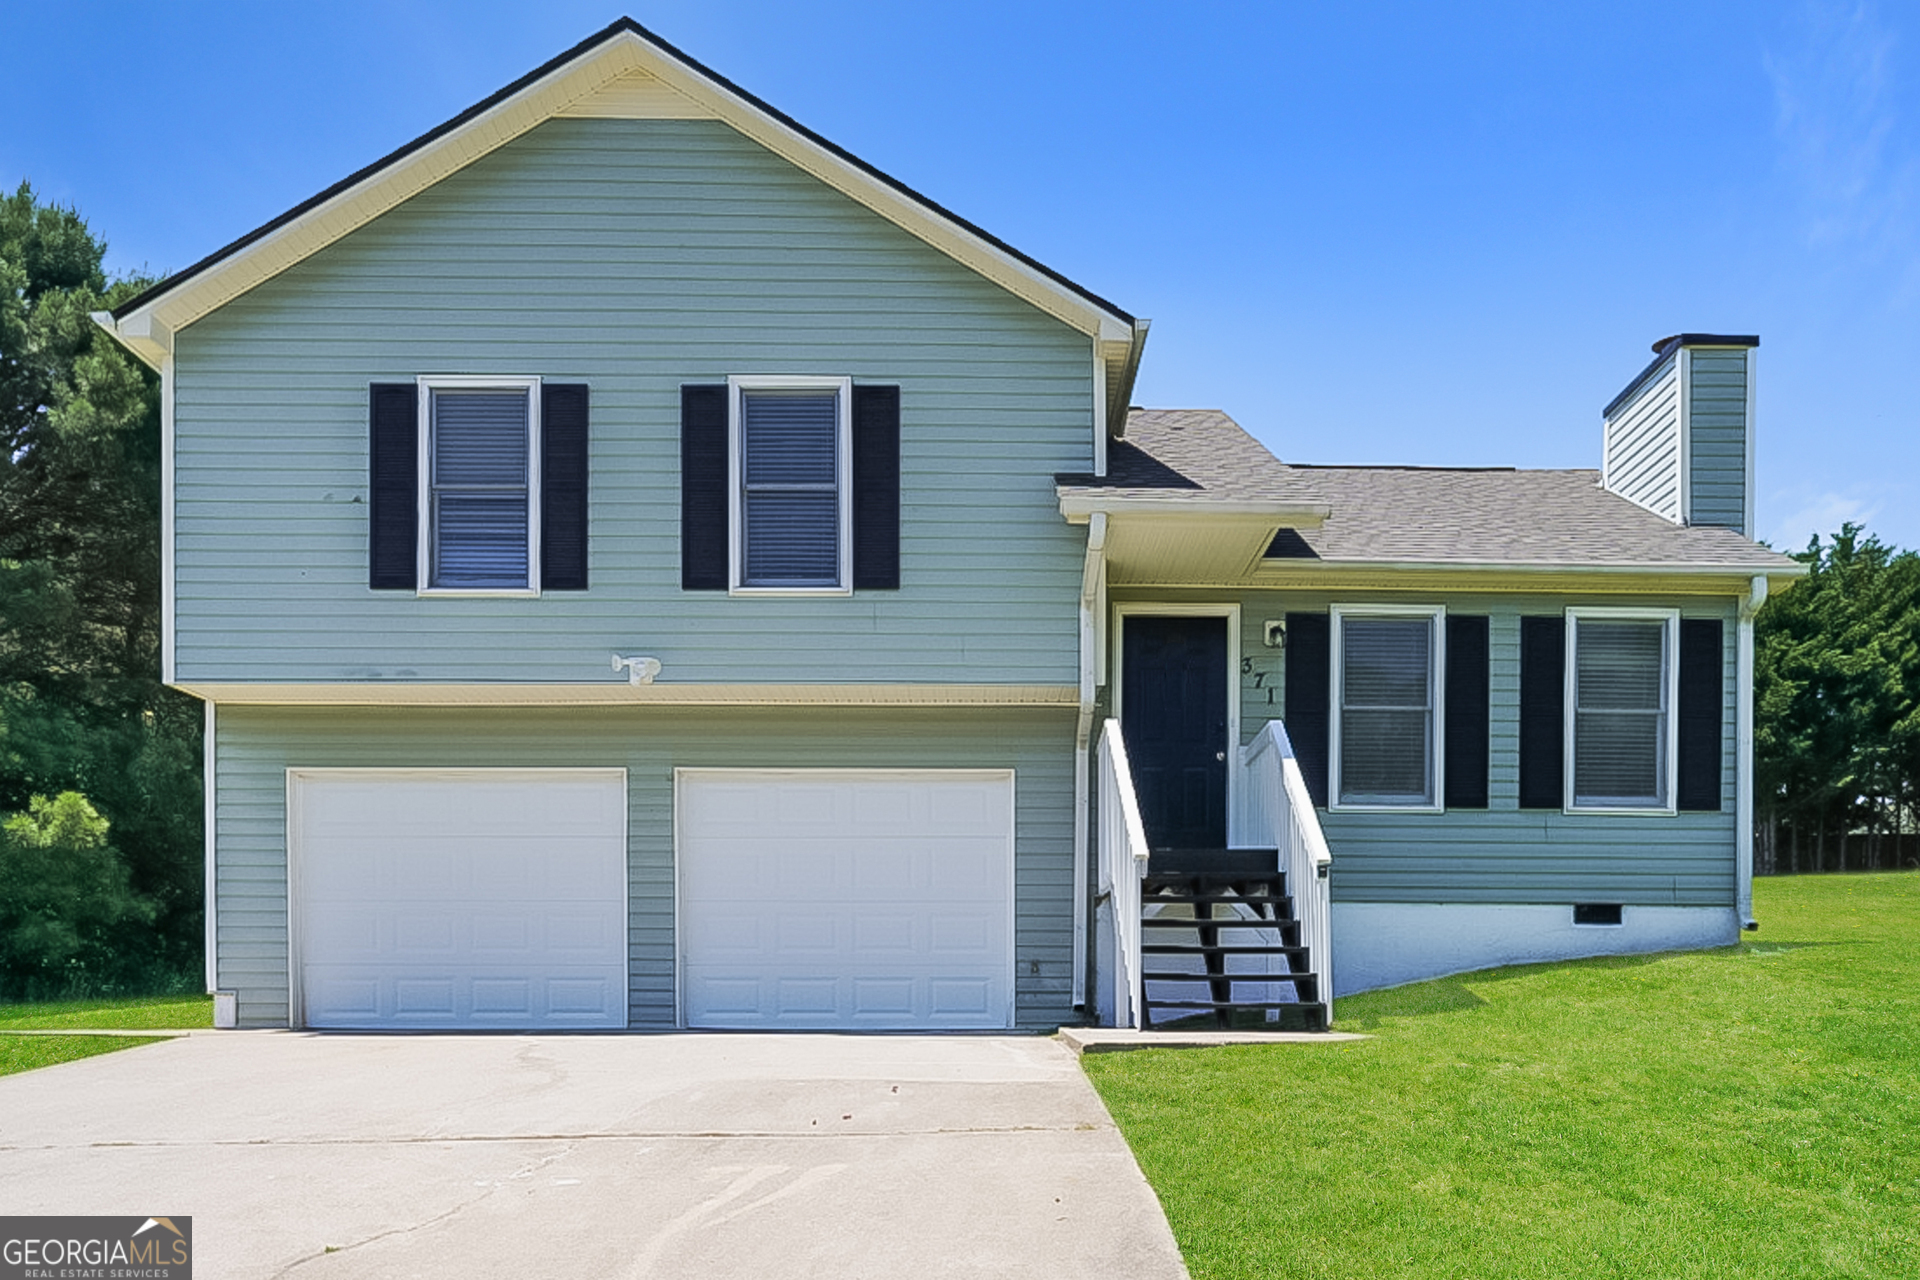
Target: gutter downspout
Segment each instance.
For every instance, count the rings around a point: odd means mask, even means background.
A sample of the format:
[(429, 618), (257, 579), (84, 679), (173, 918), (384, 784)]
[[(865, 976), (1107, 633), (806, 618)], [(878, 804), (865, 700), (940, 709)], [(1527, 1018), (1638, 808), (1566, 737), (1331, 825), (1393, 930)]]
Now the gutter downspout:
[(1753, 684), (1755, 667), (1753, 618), (1768, 597), (1770, 584), (1766, 575), (1753, 576), (1748, 597), (1740, 603), (1737, 626), (1736, 780), (1736, 908), (1741, 927), (1751, 932), (1759, 927), (1753, 915), (1752, 898), (1755, 768), (1754, 761), (1754, 695)]
[(1086, 1006), (1089, 893), (1090, 782), (1091, 776), (1089, 745), (1095, 707), (1100, 605), (1104, 575), (1104, 546), (1107, 534), (1107, 514), (1095, 511), (1089, 518), (1080, 606), (1079, 701), (1074, 754), (1074, 824), (1072, 1005), (1078, 1009)]

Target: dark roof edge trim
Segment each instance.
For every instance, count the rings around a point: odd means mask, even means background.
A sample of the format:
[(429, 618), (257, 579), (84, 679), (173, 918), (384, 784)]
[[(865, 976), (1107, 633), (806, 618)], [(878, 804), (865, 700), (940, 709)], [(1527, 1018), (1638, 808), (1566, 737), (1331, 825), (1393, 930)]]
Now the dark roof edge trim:
[(663, 53), (892, 190), (977, 237), (1130, 326), (1136, 318), (1109, 301), (867, 163), (692, 58), (629, 17), (623, 17), (457, 115), (186, 268), (163, 279), (111, 311), (116, 321), (153, 301), (358, 184), (424, 148), (621, 33), (633, 34)]
[(1681, 333), (1653, 343), (1654, 358), (1629, 384), (1606, 405), (1602, 412), (1603, 419), (1610, 417), (1616, 409), (1633, 396), (1666, 362), (1675, 352), (1684, 347), (1756, 347), (1761, 344), (1758, 335), (1721, 335), (1698, 333)]

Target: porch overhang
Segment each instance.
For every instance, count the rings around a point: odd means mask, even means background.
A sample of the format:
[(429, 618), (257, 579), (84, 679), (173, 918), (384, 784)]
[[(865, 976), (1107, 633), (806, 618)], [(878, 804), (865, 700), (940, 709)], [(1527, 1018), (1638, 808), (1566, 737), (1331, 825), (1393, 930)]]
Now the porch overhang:
[(1281, 504), (1263, 501), (1195, 501), (1189, 498), (1075, 492), (1060, 494), (1060, 511), (1069, 524), (1086, 525), (1098, 514), (1106, 516), (1104, 557), (1110, 582), (1206, 583), (1241, 578), (1255, 571), (1280, 527), (1317, 529), (1331, 509), (1320, 503)]

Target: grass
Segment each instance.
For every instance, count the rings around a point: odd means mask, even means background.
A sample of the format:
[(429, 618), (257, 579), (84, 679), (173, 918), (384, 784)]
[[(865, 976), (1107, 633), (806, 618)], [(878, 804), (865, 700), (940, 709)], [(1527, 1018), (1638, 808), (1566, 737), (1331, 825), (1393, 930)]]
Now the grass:
[(1082, 1060), (1164, 1204), (1194, 1280), (1236, 1277), (1910, 1277), (1920, 1273), (1920, 873), (1758, 880), (1754, 889), (1763, 931), (1734, 949), (1495, 970), (1340, 1000), (1337, 1025), (1374, 1038), (1340, 1045), (1235, 1047), (1096, 1055)]
[(156, 1042), (166, 1037), (61, 1035), (16, 1035), (0, 1034), (0, 1076), (21, 1072)]
[(207, 995), (176, 995), (151, 997), (83, 1000), (27, 1004), (0, 1004), (0, 1031), (24, 1029), (139, 1030), (176, 1030), (212, 1027), (212, 997)]
[(9, 1031), (108, 1030), (178, 1030), (211, 1027), (211, 996), (199, 995), (83, 1000), (25, 1004), (0, 1004), (0, 1076), (156, 1042), (167, 1037), (24, 1034), (4, 1034)]

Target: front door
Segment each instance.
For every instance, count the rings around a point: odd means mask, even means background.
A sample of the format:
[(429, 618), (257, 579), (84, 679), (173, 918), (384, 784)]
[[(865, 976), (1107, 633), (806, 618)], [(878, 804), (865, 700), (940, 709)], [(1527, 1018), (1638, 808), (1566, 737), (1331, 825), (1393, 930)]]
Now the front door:
[(1121, 711), (1122, 727), (1148, 844), (1153, 848), (1218, 849), (1226, 846), (1228, 719), (1228, 621), (1225, 617), (1132, 615), (1123, 618)]

